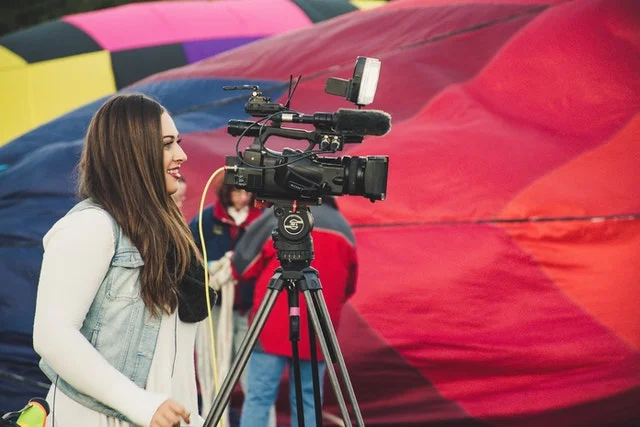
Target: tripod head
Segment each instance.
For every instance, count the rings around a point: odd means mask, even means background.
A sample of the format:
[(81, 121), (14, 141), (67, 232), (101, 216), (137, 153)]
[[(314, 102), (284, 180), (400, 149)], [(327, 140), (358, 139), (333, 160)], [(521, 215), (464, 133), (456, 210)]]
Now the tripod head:
[(297, 201), (285, 201), (274, 201), (273, 212), (278, 222), (277, 227), (273, 230), (272, 235), (278, 258), (282, 267), (286, 271), (301, 270), (309, 266), (314, 257), (313, 244), (310, 233), (313, 229), (314, 223), (313, 217), (308, 206), (302, 206), (298, 205)]

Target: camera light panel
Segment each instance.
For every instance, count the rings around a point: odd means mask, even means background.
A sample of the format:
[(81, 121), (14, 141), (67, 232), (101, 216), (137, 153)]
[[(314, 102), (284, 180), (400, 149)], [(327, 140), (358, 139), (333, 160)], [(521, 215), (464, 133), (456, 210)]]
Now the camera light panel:
[[(358, 61), (363, 60), (362, 76), (360, 82), (359, 91), (356, 104), (359, 105), (367, 105), (373, 102), (377, 87), (381, 65), (381, 63), (378, 59), (372, 58), (365, 58), (359, 57)], [(357, 65), (356, 68), (360, 68)]]

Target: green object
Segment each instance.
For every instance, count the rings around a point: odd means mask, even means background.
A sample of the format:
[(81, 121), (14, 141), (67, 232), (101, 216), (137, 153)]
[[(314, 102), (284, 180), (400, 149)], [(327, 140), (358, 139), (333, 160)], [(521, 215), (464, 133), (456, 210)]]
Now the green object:
[(23, 427), (44, 427), (46, 419), (48, 412), (48, 408), (44, 406), (40, 403), (32, 400), (29, 404), (28, 408), (24, 410), (17, 420), (18, 426)]

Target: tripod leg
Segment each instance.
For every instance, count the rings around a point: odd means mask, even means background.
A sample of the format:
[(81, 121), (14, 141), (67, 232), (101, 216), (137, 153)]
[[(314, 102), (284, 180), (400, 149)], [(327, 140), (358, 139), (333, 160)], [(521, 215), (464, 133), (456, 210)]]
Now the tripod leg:
[(324, 328), (327, 332), (327, 336), (332, 345), (345, 385), (350, 401), (352, 405), (358, 426), (364, 426), (363, 418), (359, 408), (354, 390), (348, 374), (346, 365), (338, 343), (335, 330), (330, 320), (328, 310), (324, 299), (321, 290), (318, 289), (311, 293), (311, 298), (313, 298), (314, 304), (322, 315), (318, 316), (324, 321)]
[[(322, 407), (321, 397), (320, 382), (317, 354), (317, 350), (315, 332), (311, 322), (307, 322), (308, 324), (311, 357), (312, 375), (316, 422), (316, 426), (319, 427), (323, 425), (321, 406)], [(326, 363), (332, 363), (328, 359)]]
[(217, 426), (224, 411), (228, 404), (233, 389), (246, 365), (248, 359), (263, 328), (267, 318), (272, 308), (281, 289), (277, 289), (268, 288), (265, 297), (257, 311), (253, 322), (249, 328), (242, 342), (228, 374), (225, 378), (215, 399), (212, 407), (202, 426), (209, 427)]
[(287, 288), (288, 294), (290, 329), (290, 339), (292, 347), (292, 359), (296, 401), (298, 424), (299, 427), (305, 427), (304, 416), (304, 411), (302, 389), (302, 385), (298, 343), (300, 338), (299, 330), (300, 318), (299, 297), (297, 288), (289, 286)]
[(339, 405), (342, 416), (345, 423), (345, 427), (352, 427), (350, 416), (347, 409), (333, 364), (331, 362), (329, 349), (323, 333), (316, 307), (310, 291), (308, 289), (303, 291), (306, 303), (309, 310), (309, 314), (318, 338), (322, 352), (326, 361), (326, 368)]

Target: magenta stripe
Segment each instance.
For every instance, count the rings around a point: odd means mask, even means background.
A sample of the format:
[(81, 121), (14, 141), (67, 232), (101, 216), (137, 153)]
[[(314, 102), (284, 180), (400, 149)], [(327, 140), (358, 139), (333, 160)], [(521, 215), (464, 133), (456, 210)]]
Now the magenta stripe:
[(298, 307), (290, 307), (289, 312), (289, 316), (291, 317), (295, 316), (299, 317), (300, 315), (300, 308)]
[(209, 40), (217, 38), (258, 37), (268, 34), (274, 34), (308, 26), (311, 22), (304, 12), (289, 0), (271, 0), (266, 8), (261, 0), (247, 0), (236, 2), (160, 2), (138, 3), (92, 12), (67, 16), (62, 19), (81, 29), (89, 35), (106, 50), (112, 51), (198, 40)]

